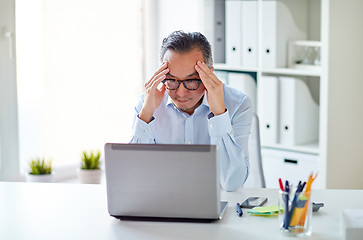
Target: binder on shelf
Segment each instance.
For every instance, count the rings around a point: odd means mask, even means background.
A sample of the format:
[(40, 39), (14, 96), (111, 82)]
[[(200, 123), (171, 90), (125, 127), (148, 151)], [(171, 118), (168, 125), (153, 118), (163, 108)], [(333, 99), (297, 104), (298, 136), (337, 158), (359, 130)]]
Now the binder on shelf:
[(262, 76), (258, 81), (258, 113), (260, 120), (261, 145), (275, 144), (279, 142), (279, 88), (279, 81), (278, 77), (272, 76)]
[[(225, 2), (223, 1), (214, 1), (207, 4), (214, 4), (214, 16), (206, 16), (207, 18), (206, 22), (214, 22), (214, 42), (212, 45), (213, 49), (213, 53), (214, 63), (225, 63), (226, 60), (225, 55)], [(207, 33), (207, 28), (205, 31), (206, 35)], [(212, 19), (209, 18), (211, 17)]]
[(307, 1), (285, 0), (278, 1), (262, 1), (262, 67), (266, 68), (287, 67), (287, 55), (288, 41), (293, 40), (305, 40), (307, 37), (307, 10), (308, 12)]
[(257, 67), (258, 45), (258, 22), (257, 18), (258, 14), (258, 10), (257, 1), (242, 1), (242, 41), (242, 63), (244, 67)]
[(280, 119), (281, 123), (280, 132), (280, 143), (288, 145), (296, 145), (310, 142), (318, 140), (319, 132), (319, 106), (314, 100), (310, 92), (308, 87), (304, 81), (300, 79), (288, 77), (279, 77), (280, 81)]
[(215, 70), (214, 69), (214, 73), (218, 78), (219, 80), (226, 84), (228, 83), (228, 73), (227, 71)]
[(251, 98), (253, 112), (256, 112), (256, 102), (257, 88), (255, 79), (251, 76), (252, 75), (241, 73), (228, 73), (228, 85), (233, 87), (241, 91)]
[(242, 1), (225, 1), (225, 17), (226, 49), (226, 64), (233, 66), (242, 66), (242, 58), (241, 53), (242, 53), (241, 49), (242, 45), (242, 18), (241, 20), (242, 12)]

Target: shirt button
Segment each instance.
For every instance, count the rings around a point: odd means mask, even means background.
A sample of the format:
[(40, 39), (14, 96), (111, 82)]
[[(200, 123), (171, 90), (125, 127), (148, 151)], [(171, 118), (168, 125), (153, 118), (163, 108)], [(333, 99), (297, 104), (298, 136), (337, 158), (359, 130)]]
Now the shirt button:
[(148, 132), (148, 129), (144, 129), (144, 132)]
[(215, 126), (212, 124), (209, 125), (211, 129), (212, 128)]
[(191, 141), (186, 142), (189, 144), (191, 144)]

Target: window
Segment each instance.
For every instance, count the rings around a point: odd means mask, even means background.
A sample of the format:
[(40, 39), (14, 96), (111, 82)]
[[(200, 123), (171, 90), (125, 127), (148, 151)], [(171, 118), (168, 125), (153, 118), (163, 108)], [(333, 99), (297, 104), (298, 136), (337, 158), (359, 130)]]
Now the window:
[(53, 159), (54, 167), (59, 168), (78, 165), (83, 150), (102, 150), (105, 142), (126, 142), (130, 141), (134, 105), (143, 89), (142, 8), (142, 0), (134, 1), (106, 0), (17, 0), (16, 5), (17, 43), (17, 77), (19, 124), (20, 159), (23, 170), (31, 158), (39, 156)]

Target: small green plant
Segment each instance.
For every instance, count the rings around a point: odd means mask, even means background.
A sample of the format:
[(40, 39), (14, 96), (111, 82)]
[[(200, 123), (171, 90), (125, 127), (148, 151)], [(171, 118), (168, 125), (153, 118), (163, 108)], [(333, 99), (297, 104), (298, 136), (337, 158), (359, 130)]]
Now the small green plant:
[(29, 165), (31, 170), (32, 171), (28, 173), (34, 175), (38, 175), (51, 174), (52, 172), (52, 161), (50, 160), (46, 161), (43, 157), (42, 161), (39, 157), (35, 159), (34, 159), (29, 162)]
[(86, 151), (83, 151), (83, 155), (81, 161), (81, 169), (85, 169), (89, 170), (100, 169), (100, 151), (97, 151), (97, 154), (94, 154), (92, 150), (88, 155)]

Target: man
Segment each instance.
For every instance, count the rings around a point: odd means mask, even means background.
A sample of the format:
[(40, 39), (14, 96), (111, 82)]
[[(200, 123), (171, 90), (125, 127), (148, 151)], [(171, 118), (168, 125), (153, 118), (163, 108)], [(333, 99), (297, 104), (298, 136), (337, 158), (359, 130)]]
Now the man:
[(248, 157), (248, 137), (250, 132), (252, 113), (250, 100), (246, 95), (239, 91), (223, 84), (214, 73), (210, 42), (199, 32), (187, 33), (176, 31), (163, 40), (160, 54), (162, 64), (150, 80), (145, 83), (145, 92), (135, 109), (136, 110), (131, 143), (193, 144), (210, 144), (218, 146), (220, 156), (220, 182), (223, 188), (229, 191), (235, 191), (247, 180), (249, 164)]

